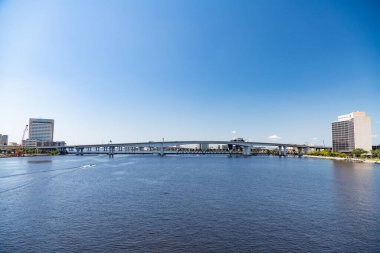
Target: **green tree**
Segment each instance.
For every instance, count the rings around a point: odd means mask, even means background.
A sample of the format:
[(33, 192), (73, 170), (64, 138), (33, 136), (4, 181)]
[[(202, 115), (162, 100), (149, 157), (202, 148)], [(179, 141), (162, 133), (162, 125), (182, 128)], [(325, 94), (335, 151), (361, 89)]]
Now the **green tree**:
[(371, 151), (373, 159), (374, 158), (380, 158), (380, 149), (376, 149), (378, 150), (373, 150)]
[(361, 148), (357, 148), (353, 150), (352, 153), (354, 157), (360, 157), (360, 156), (365, 154), (368, 153), (367, 151)]
[(331, 156), (332, 152), (327, 150), (323, 150), (319, 152), (321, 153), (320, 154), (323, 156)]
[(342, 158), (346, 158), (347, 156), (347, 154), (343, 153), (339, 153), (339, 155), (338, 156)]

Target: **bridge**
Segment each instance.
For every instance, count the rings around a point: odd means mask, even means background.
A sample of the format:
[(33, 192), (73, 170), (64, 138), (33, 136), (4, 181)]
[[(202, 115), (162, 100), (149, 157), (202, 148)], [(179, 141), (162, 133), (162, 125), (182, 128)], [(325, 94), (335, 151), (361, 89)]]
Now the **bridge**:
[[(63, 153), (80, 155), (91, 154), (106, 154), (110, 157), (113, 157), (118, 154), (147, 154), (164, 156), (165, 155), (196, 154), (215, 154), (240, 155), (249, 156), (253, 154), (252, 151), (256, 149), (268, 149), (270, 148), (276, 150), (278, 156), (288, 156), (288, 149), (291, 149), (295, 155), (301, 156), (305, 154), (310, 150), (330, 150), (333, 148), (323, 146), (302, 144), (280, 143), (254, 142), (239, 141), (234, 140), (230, 141), (170, 141), (154, 142), (118, 143), (101, 144), (79, 145), (70, 145), (57, 147), (55, 146), (36, 147), (38, 151), (57, 150)], [(217, 145), (219, 148), (210, 148), (210, 145)], [(199, 148), (188, 147), (195, 145), (199, 146)]]

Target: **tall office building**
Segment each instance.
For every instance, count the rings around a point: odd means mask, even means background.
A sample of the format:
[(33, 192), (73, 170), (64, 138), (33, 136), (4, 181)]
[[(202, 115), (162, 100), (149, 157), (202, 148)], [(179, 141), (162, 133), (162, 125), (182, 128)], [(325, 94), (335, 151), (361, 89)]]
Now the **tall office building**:
[(8, 135), (4, 135), (0, 134), (0, 144), (1, 146), (5, 146), (8, 145)]
[(30, 118), (29, 121), (29, 140), (35, 140), (45, 142), (53, 142), (54, 130), (54, 120), (52, 119), (44, 119)]
[(345, 115), (338, 116), (338, 121), (332, 123), (332, 133), (333, 151), (342, 152), (352, 152), (353, 149), (357, 148), (361, 148), (365, 150), (370, 151), (372, 148), (371, 120), (370, 117), (366, 116), (365, 112), (352, 112), (352, 113)]

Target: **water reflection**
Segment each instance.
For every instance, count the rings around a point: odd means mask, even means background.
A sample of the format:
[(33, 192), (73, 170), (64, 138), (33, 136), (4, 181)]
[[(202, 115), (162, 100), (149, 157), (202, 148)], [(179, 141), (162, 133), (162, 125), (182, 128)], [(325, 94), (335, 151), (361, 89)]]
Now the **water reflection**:
[(373, 165), (365, 163), (359, 163), (340, 161), (333, 161), (333, 171), (334, 179), (337, 183), (334, 184), (336, 191), (337, 195), (337, 199), (341, 201), (343, 204), (351, 206), (364, 205), (368, 204), (373, 203), (373, 195), (374, 191), (373, 182)]
[(51, 160), (30, 160), (32, 161), (28, 161), (28, 163), (33, 163), (37, 164), (44, 163), (50, 163), (53, 161)]
[(378, 223), (377, 218), (377, 206), (375, 193), (376, 193), (374, 182), (374, 165), (370, 164), (339, 161), (333, 161), (333, 173), (335, 182), (332, 184), (335, 190), (335, 199), (333, 200), (335, 204), (335, 209), (333, 213), (336, 215), (336, 224), (332, 224), (339, 230), (340, 230), (343, 237), (352, 237), (352, 227), (355, 227), (358, 233), (354, 238), (352, 238), (353, 243), (364, 242), (377, 237), (377, 232), (373, 229), (377, 227), (372, 225)]

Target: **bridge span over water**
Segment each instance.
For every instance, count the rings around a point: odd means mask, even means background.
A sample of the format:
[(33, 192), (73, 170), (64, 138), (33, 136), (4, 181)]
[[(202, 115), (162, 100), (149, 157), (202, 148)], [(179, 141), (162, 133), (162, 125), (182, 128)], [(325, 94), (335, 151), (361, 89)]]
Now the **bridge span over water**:
[[(331, 147), (301, 144), (281, 143), (253, 142), (238, 141), (231, 141), (166, 141), (156, 142), (152, 141), (148, 142), (122, 143), (95, 144), (81, 145), (71, 145), (60, 147), (38, 147), (38, 149), (54, 149), (66, 153), (79, 155), (90, 154), (107, 154), (111, 157), (117, 154), (154, 154), (163, 156), (169, 154), (175, 155), (186, 154), (239, 154), (247, 156), (252, 155), (252, 151), (256, 149), (276, 149), (278, 156), (286, 156), (289, 149), (292, 150), (294, 154), (301, 156), (311, 150), (331, 150)], [(198, 146), (199, 148), (188, 147), (190, 146)], [(211, 145), (215, 147), (210, 148)]]

